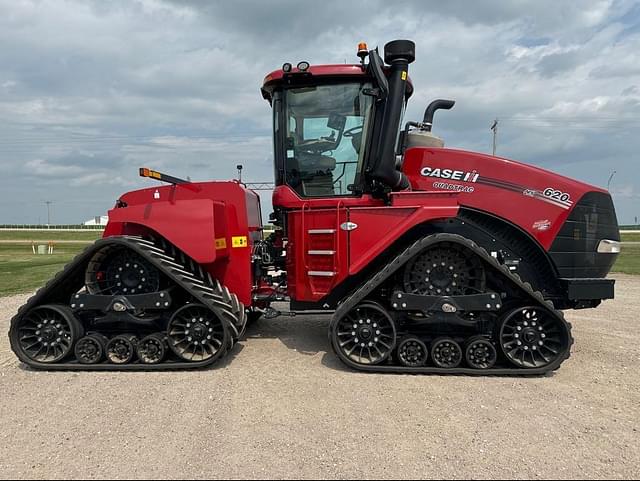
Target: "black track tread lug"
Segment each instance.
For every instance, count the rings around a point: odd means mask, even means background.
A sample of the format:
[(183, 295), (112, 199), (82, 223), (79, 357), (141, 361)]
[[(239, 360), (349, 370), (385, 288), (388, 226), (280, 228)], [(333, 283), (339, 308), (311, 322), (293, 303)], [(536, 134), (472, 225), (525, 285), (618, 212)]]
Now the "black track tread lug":
[[(337, 308), (333, 315), (329, 330), (329, 338), (331, 346), (340, 360), (349, 367), (355, 370), (382, 373), (424, 374), (440, 374), (444, 375), (457, 374), (477, 376), (540, 376), (557, 370), (570, 356), (574, 340), (571, 334), (572, 325), (566, 320), (563, 312), (556, 309), (552, 301), (545, 299), (542, 293), (533, 289), (529, 282), (523, 282), (520, 276), (509, 270), (508, 266), (501, 264), (484, 249), (468, 239), (456, 234), (441, 233), (431, 235), (420, 239), (408, 247), (368, 281), (342, 302)], [(460, 367), (451, 369), (447, 368), (425, 367), (412, 368), (394, 365), (361, 365), (341, 356), (340, 352), (334, 345), (331, 333), (341, 317), (362, 301), (379, 286), (408, 262), (414, 256), (427, 247), (440, 242), (454, 242), (468, 248), (478, 255), (488, 264), (523, 291), (535, 302), (549, 311), (566, 326), (568, 333), (568, 345), (564, 353), (550, 365), (540, 368), (524, 369), (515, 367), (511, 368), (494, 368), (482, 370)]]
[[(224, 325), (230, 332), (228, 345), (221, 348), (220, 354), (210, 360), (192, 363), (180, 362), (165, 362), (157, 364), (136, 363), (121, 365), (104, 363), (91, 365), (77, 362), (57, 363), (38, 363), (21, 357), (17, 348), (11, 340), (12, 349), (23, 363), (34, 369), (53, 371), (66, 370), (99, 371), (136, 371), (179, 370), (203, 368), (212, 364), (221, 359), (232, 349), (234, 344), (242, 334), (246, 325), (246, 315), (244, 307), (233, 294), (217, 280), (204, 271), (202, 267), (164, 239), (149, 240), (134, 236), (114, 236), (101, 239), (86, 248), (32, 296), (18, 311), (11, 321), (10, 333), (17, 324), (20, 318), (33, 308), (47, 303), (48, 297), (57, 289), (68, 284), (75, 275), (78, 290), (84, 284), (84, 272), (93, 255), (100, 250), (111, 245), (121, 245), (129, 248), (141, 255), (201, 303), (205, 305), (224, 321)], [(172, 258), (170, 262), (179, 264), (181, 259), (189, 260), (181, 264), (184, 271), (189, 272), (192, 280), (184, 275), (175, 274), (166, 257)], [(204, 284), (214, 292), (206, 292), (201, 289)], [(158, 248), (162, 249), (163, 254), (159, 255)]]

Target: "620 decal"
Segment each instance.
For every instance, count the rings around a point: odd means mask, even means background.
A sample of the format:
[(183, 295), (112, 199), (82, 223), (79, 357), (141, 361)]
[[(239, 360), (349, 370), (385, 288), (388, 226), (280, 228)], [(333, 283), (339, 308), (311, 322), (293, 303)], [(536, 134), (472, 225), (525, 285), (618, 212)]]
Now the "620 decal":
[(557, 190), (553, 188), (546, 188), (543, 192), (544, 196), (563, 203), (568, 204), (572, 204), (570, 198), (571, 198), (570, 194)]

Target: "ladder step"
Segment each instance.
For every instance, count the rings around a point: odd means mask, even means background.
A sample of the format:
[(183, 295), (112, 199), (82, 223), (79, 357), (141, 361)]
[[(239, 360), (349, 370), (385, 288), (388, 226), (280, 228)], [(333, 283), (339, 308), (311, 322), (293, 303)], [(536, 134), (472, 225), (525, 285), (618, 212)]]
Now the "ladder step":
[(336, 273), (331, 271), (308, 271), (308, 275), (310, 276), (319, 277), (332, 277), (336, 275)]

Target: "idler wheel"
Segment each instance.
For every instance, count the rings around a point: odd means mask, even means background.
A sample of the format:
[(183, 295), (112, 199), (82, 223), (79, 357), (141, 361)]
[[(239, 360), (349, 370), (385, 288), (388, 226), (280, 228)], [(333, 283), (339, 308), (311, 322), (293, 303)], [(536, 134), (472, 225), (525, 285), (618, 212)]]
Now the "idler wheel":
[(332, 340), (336, 348), (347, 358), (354, 363), (368, 365), (374, 365), (379, 364), (388, 359), (396, 344), (396, 331), (394, 322), (385, 309), (373, 302), (364, 302), (355, 307), (342, 318), (332, 332)]
[(414, 336), (410, 336), (403, 339), (399, 344), (397, 350), (397, 357), (399, 362), (403, 365), (409, 367), (420, 367), (425, 365), (428, 359), (428, 349), (424, 342)]
[(432, 352), (432, 360), (437, 367), (444, 368), (454, 368), (459, 366), (462, 360), (462, 351), (460, 345), (454, 340), (450, 338), (439, 338), (434, 341), (431, 348)]
[(137, 344), (136, 349), (139, 360), (145, 364), (158, 364), (164, 360), (166, 353), (166, 344), (161, 334), (153, 334), (144, 338)]
[(108, 361), (114, 364), (125, 364), (129, 363), (134, 359), (135, 351), (136, 337), (131, 335), (118, 335), (109, 341), (106, 347), (106, 353)]
[(557, 360), (569, 347), (568, 343), (569, 335), (566, 326), (546, 309), (532, 306), (527, 306), (514, 309), (505, 315), (502, 321), (499, 338), (502, 351), (507, 359), (516, 366), (522, 368), (539, 368), (547, 366)]
[(81, 324), (66, 306), (56, 305), (43, 305), (32, 309), (19, 320), (11, 332), (12, 339), (20, 354), (30, 361), (41, 363), (56, 363), (61, 361), (71, 353), (74, 343), (85, 334)]
[(102, 361), (104, 357), (108, 340), (107, 338), (99, 334), (92, 334), (84, 337), (77, 342), (74, 351), (76, 359), (82, 364), (96, 364)]
[(169, 322), (167, 330), (167, 339), (170, 349), (182, 360), (190, 362), (200, 362), (209, 360), (220, 355), (224, 352), (224, 348), (230, 344), (229, 332), (225, 324), (208, 308), (201, 304), (187, 304), (175, 312)]
[(484, 338), (472, 338), (467, 344), (465, 352), (465, 359), (468, 366), (475, 369), (490, 369), (495, 365), (497, 358), (497, 353), (495, 348), (489, 340)]

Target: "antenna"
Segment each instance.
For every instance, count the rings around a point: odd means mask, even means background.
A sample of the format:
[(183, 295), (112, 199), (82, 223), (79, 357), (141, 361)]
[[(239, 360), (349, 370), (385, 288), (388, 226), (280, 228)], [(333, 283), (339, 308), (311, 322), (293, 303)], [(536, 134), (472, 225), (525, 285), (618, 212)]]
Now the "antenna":
[(496, 156), (497, 142), (498, 125), (499, 121), (498, 118), (496, 118), (493, 123), (491, 127), (491, 129), (493, 132), (493, 156)]

